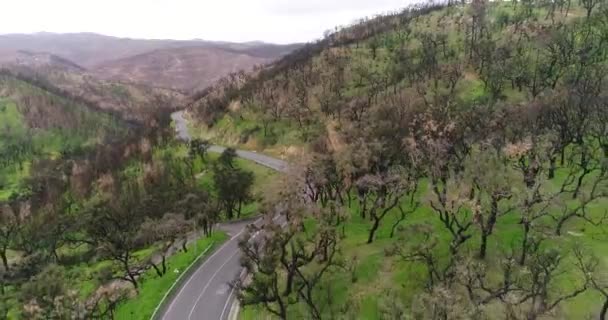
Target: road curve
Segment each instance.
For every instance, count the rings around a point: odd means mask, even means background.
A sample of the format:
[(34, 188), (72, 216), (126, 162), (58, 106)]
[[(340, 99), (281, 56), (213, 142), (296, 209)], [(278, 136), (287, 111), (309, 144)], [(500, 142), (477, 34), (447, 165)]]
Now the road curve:
[[(199, 266), (177, 291), (177, 293), (160, 314), (160, 319), (167, 320), (226, 320), (235, 297), (229, 283), (238, 277), (242, 270), (240, 263), (240, 251), (238, 247), (238, 242), (246, 227), (251, 221), (221, 225), (231, 238), (220, 247)], [(262, 165), (278, 171), (286, 171), (287, 163), (281, 160), (252, 152), (238, 150), (237, 155), (242, 158), (250, 160)], [(178, 138), (189, 142), (191, 140), (182, 111), (172, 114)], [(225, 148), (218, 146), (212, 146), (209, 152), (223, 152)]]
[[(254, 152), (248, 151), (237, 150), (237, 155), (242, 158), (249, 160), (277, 171), (284, 172), (287, 170), (287, 163), (282, 160), (274, 158)], [(187, 123), (184, 117), (184, 111), (180, 111), (172, 114), (171, 117), (174, 122), (177, 137), (182, 140), (187, 142), (191, 140), (191, 136), (189, 133)], [(208, 150), (211, 152), (220, 153), (224, 151), (226, 147), (217, 146), (213, 146)]]

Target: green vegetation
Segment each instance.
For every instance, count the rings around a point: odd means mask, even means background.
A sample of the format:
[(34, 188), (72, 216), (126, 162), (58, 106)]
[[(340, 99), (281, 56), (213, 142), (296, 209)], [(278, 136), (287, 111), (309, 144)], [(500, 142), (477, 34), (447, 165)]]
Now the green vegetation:
[(282, 210), (290, 221), (284, 230), (275, 225), (264, 226), (267, 245), (261, 249), (243, 242), (244, 264), (252, 274), (251, 282), (240, 284), (243, 318), (477, 319), (564, 319), (605, 318), (608, 314), (608, 296), (606, 212), (608, 205), (608, 117), (607, 92), (608, 47), (606, 42), (608, 11), (604, 1), (504, 2), (475, 1), (471, 3), (429, 4), (367, 20), (342, 29), (254, 74), (225, 79), (193, 105), (188, 114), (199, 121), (200, 136), (275, 154), (288, 155), (289, 148), (306, 149), (306, 156), (295, 159), (294, 170), (268, 201)]
[[(185, 245), (193, 232), (203, 231), (202, 247), (224, 238), (213, 230), (217, 222), (266, 213), (266, 224), (249, 228), (240, 244), (249, 279), (235, 283), (245, 319), (524, 319), (528, 320), (608, 318), (608, 231), (608, 40), (608, 7), (603, 0), (580, 1), (458, 2), (419, 5), (399, 12), (360, 21), (251, 74), (234, 74), (200, 95), (189, 111), (196, 137), (294, 158), (289, 173), (277, 181), (275, 173), (235, 158), (235, 150), (229, 148), (220, 155), (208, 155), (210, 141), (196, 139), (185, 145), (173, 141), (167, 115), (153, 116), (150, 125), (127, 132), (117, 120), (26, 82), (3, 74), (0, 83), (8, 87), (0, 104), (0, 149), (5, 164), (0, 169), (0, 247), (3, 298), (0, 311), (16, 318), (147, 318), (177, 275), (171, 270), (189, 265), (197, 255)], [(136, 94), (111, 85), (106, 88), (116, 100), (127, 101)], [(273, 218), (279, 211), (287, 221)]]
[[(246, 172), (251, 172), (255, 178), (251, 187), (251, 197), (254, 201), (247, 203), (243, 205), (239, 219), (251, 217), (259, 214), (259, 204), (269, 186), (271, 186), (276, 179), (278, 175), (275, 171), (247, 160), (238, 158), (233, 160), (236, 167)], [(202, 170), (198, 179), (198, 183), (200, 187), (210, 191), (213, 196), (217, 197), (218, 195), (214, 182), (214, 173), (210, 170)], [(208, 161), (215, 162), (220, 156), (220, 154), (211, 153), (207, 155)], [(202, 165), (202, 163), (197, 163), (196, 166)]]
[[(0, 317), (12, 319), (49, 318), (113, 318), (115, 313), (130, 313), (134, 307), (149, 306), (152, 312), (176, 276), (171, 270), (184, 267), (195, 259), (193, 250), (173, 255), (177, 248), (186, 249), (185, 240), (195, 230), (203, 230), (206, 237), (197, 241), (199, 246), (222, 242), (225, 236), (212, 230), (214, 224), (224, 218), (221, 206), (215, 204), (217, 194), (212, 171), (216, 160), (208, 159), (206, 154), (190, 155), (187, 147), (174, 141), (165, 114), (158, 115), (150, 114), (150, 126), (127, 125), (123, 120), (98, 110), (76, 98), (66, 96), (37, 82), (30, 82), (3, 72), (0, 77), (3, 92), (0, 101), (0, 227), (1, 284)], [(269, 180), (270, 172), (240, 160), (235, 160), (233, 169), (251, 173), (251, 186), (246, 190), (247, 204), (240, 214), (251, 215), (257, 207), (258, 193)], [(117, 87), (112, 87), (115, 94), (123, 94), (122, 100), (129, 99), (128, 92), (119, 92)]]
[[(193, 260), (191, 252), (166, 258), (178, 247), (186, 249), (185, 242), (177, 243), (196, 229), (195, 212), (187, 219), (179, 214), (166, 214), (178, 206), (178, 200), (189, 192), (205, 195), (207, 191), (193, 187), (194, 177), (185, 169), (187, 155), (175, 157), (171, 152), (183, 148), (172, 141), (172, 135), (167, 129), (169, 116), (152, 110), (138, 123), (129, 123), (115, 115), (106, 112), (97, 105), (52, 85), (37, 75), (30, 77), (1, 70), (0, 75), (0, 203), (0, 291), (0, 318), (17, 319), (51, 318), (56, 319), (112, 319), (117, 306), (133, 293), (122, 279), (131, 280), (136, 289), (139, 279), (154, 282), (148, 270), (178, 266)], [(109, 85), (113, 95), (120, 95), (121, 103), (134, 107), (138, 104), (122, 86)], [(211, 234), (211, 228), (205, 228), (207, 238), (198, 240), (200, 245), (224, 239), (220, 233)], [(154, 302), (149, 290), (141, 297), (148, 303)], [(155, 265), (159, 255), (165, 263)], [(163, 201), (160, 206), (153, 202), (157, 199)], [(212, 225), (215, 219), (206, 223)]]
[[(447, 254), (450, 234), (442, 231), (444, 227), (439, 220), (430, 220), (434, 214), (432, 210), (426, 207), (414, 209), (407, 200), (402, 206), (407, 210), (413, 209), (405, 221), (399, 221), (400, 214), (398, 210), (392, 211), (382, 223), (377, 232), (376, 240), (372, 244), (367, 244), (370, 223), (368, 219), (361, 218), (356, 204), (351, 208), (347, 220), (338, 228), (341, 238), (340, 254), (343, 262), (314, 290), (320, 299), (317, 303), (326, 311), (364, 319), (386, 319), (392, 308), (404, 308), (405, 302), (418, 299), (419, 292), (424, 291), (428, 284), (426, 277), (428, 269), (416, 259), (405, 259), (400, 252), (407, 243), (417, 239), (421, 241), (439, 241), (441, 247), (435, 248), (439, 261), (442, 254)], [(590, 226), (586, 221), (574, 221), (567, 226), (569, 231), (564, 237), (548, 239), (542, 248), (561, 248), (565, 251), (582, 246), (589, 248), (597, 257), (602, 257), (608, 249), (603, 226)], [(516, 250), (516, 246), (522, 241), (521, 228), (516, 214), (501, 219), (495, 238), (488, 249), (492, 257), (500, 257), (504, 250)], [(590, 310), (595, 310), (603, 304), (602, 296), (592, 291), (588, 291), (572, 299), (565, 301), (559, 309), (567, 319), (578, 319), (588, 317)], [(577, 262), (573, 254), (567, 254), (564, 258), (563, 266), (557, 279), (560, 291), (567, 292), (578, 289), (582, 284), (577, 271)], [(277, 317), (270, 314), (260, 306), (248, 306), (243, 310), (240, 319), (273, 319)], [(608, 201), (604, 200), (592, 206), (590, 217), (601, 217), (608, 205)], [(301, 306), (296, 305), (288, 311), (290, 315), (299, 318), (307, 318), (308, 311)], [(474, 238), (460, 250), (473, 254), (480, 244), (478, 238)], [(425, 186), (416, 196), (417, 201), (423, 201), (432, 194)], [(306, 230), (314, 235), (316, 220), (310, 220)], [(399, 230), (395, 236), (391, 236), (392, 228), (395, 223), (399, 223)], [(425, 232), (434, 230), (430, 240)], [(403, 310), (398, 312), (421, 312), (417, 308), (411, 311)], [(550, 221), (545, 221), (546, 227), (550, 229)], [(500, 278), (500, 274), (496, 273), (492, 277)], [(420, 226), (429, 226), (427, 231)], [(608, 261), (602, 258), (602, 265)]]
[(189, 126), (191, 132), (195, 136), (212, 141), (220, 145), (233, 146), (249, 150), (258, 150), (267, 152), (276, 155), (281, 155), (287, 146), (302, 146), (303, 144), (300, 133), (292, 128), (288, 122), (277, 122), (267, 123), (265, 128), (262, 121), (257, 114), (244, 111), (239, 113), (238, 111), (225, 116), (216, 123), (211, 128), (204, 125), (199, 125), (195, 122)]
[[(189, 244), (189, 252), (180, 252), (168, 258), (167, 265), (169, 272), (162, 277), (158, 277), (153, 270), (149, 270), (142, 275), (140, 293), (134, 298), (128, 300), (119, 306), (115, 316), (117, 319), (144, 320), (148, 320), (161, 301), (165, 294), (182, 273), (198, 258), (201, 253), (207, 250), (208, 254), (212, 253), (214, 247), (219, 246), (226, 238), (225, 234), (218, 232), (211, 236), (197, 240), (196, 244)], [(201, 261), (205, 259), (206, 255), (201, 257)]]
[(0, 201), (7, 201), (12, 194), (23, 192), (24, 182), (32, 173), (31, 167), (38, 161), (45, 159), (57, 159), (81, 154), (110, 138), (127, 134), (121, 122), (113, 117), (103, 113), (92, 111), (85, 107), (69, 100), (47, 92), (23, 81), (15, 79), (5, 75), (0, 75), (0, 84), (10, 93), (5, 97), (0, 97), (0, 155), (2, 159), (0, 163)]
[[(55, 157), (42, 152), (25, 153), (24, 170), (35, 164), (33, 174), (19, 182), (18, 187), (30, 191), (18, 194), (12, 192), (0, 205), (0, 229), (4, 298), (1, 307), (10, 319), (26, 319), (53, 314), (62, 319), (82, 315), (93, 318), (128, 318), (135, 314), (143, 319), (150, 315), (177, 276), (175, 269), (183, 270), (202, 252), (191, 250), (221, 243), (225, 238), (224, 233), (213, 231), (214, 223), (234, 217), (221, 203), (222, 193), (217, 191), (217, 168), (223, 167), (223, 174), (237, 173), (250, 175), (250, 185), (242, 192), (246, 205), (241, 208), (240, 216), (254, 215), (261, 192), (272, 177), (272, 172), (244, 160), (233, 159), (223, 164), (224, 155), (208, 155), (204, 152), (192, 153), (193, 147), (174, 142), (167, 129), (152, 128), (108, 146), (87, 146), (85, 141), (78, 155), (62, 152), (60, 156)], [(5, 132), (13, 134), (29, 130), (25, 118), (14, 104), (8, 104), (2, 111), (7, 114)], [(197, 240), (197, 244), (185, 245), (186, 241), (195, 230), (202, 230), (206, 237)], [(38, 292), (49, 292), (44, 297)], [(48, 131), (39, 131), (41, 136)]]

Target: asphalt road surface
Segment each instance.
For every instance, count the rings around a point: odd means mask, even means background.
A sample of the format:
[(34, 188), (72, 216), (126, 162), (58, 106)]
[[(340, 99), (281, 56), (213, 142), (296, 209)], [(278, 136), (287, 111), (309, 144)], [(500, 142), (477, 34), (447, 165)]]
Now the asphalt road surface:
[(182, 320), (207, 319), (211, 320), (226, 319), (233, 301), (235, 297), (229, 283), (237, 278), (242, 270), (240, 263), (240, 252), (238, 246), (239, 239), (246, 227), (251, 221), (225, 225), (221, 228), (227, 232), (231, 238), (209, 256), (184, 284), (167, 307), (161, 319), (170, 320)]
[[(250, 221), (222, 225), (220, 228), (228, 233), (230, 239), (212, 253), (184, 283), (162, 313), (160, 319), (167, 320), (226, 320), (235, 297), (234, 293), (229, 284), (239, 276), (242, 271), (240, 263), (240, 251), (238, 247), (238, 242)], [(287, 162), (256, 153), (245, 151), (237, 151), (238, 156), (279, 171), (285, 171), (287, 167)], [(191, 139), (182, 112), (177, 112), (172, 115), (179, 138), (186, 141)], [(217, 146), (212, 146), (209, 152), (222, 152), (225, 148)]]
[[(287, 164), (285, 161), (249, 151), (237, 150), (237, 155), (242, 158), (252, 161), (275, 170), (283, 172), (287, 170)], [(188, 130), (187, 123), (183, 116), (183, 111), (172, 113), (172, 118), (174, 122), (177, 135), (179, 139), (186, 141), (190, 141), (191, 137)], [(219, 146), (213, 146), (208, 150), (211, 152), (219, 153), (223, 152), (226, 148)]]

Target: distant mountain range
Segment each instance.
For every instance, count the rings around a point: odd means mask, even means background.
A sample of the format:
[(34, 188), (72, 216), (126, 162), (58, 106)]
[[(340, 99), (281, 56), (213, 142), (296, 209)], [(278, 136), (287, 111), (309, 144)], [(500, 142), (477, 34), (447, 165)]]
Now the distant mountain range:
[(265, 64), (273, 61), (277, 56), (276, 52), (265, 55), (254, 55), (239, 51), (208, 47), (181, 47), (155, 50), (138, 55), (99, 64), (91, 72), (101, 78), (105, 79), (141, 83), (179, 90), (198, 90), (203, 89), (231, 72), (250, 69), (255, 65)]
[(38, 68), (43, 67), (65, 68), (72, 72), (85, 72), (96, 77), (117, 81), (132, 82), (184, 91), (200, 90), (227, 74), (240, 70), (248, 70), (256, 65), (268, 63), (300, 47), (302, 44), (278, 45), (259, 42), (238, 43), (197, 40), (152, 40), (120, 38), (90, 33), (59, 34), (53, 33), (37, 33), (33, 34), (16, 34), (0, 35), (0, 64), (8, 65), (13, 64)]

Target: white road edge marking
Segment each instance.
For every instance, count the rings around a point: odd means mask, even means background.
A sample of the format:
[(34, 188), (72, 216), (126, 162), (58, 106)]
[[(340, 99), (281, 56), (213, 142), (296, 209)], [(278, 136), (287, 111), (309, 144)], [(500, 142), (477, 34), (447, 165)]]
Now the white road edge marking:
[(212, 276), (207, 283), (203, 288), (203, 289), (197, 298), (189, 314), (188, 319), (189, 320), (190, 320), (201, 298), (217, 275), (220, 271), (222, 271), (223, 267), (235, 257), (240, 251), (238, 250), (232, 254), (216, 271)]
[(228, 315), (228, 319), (226, 320), (238, 320), (238, 315), (240, 311), (240, 304), (239, 302), (235, 300), (230, 309), (230, 311)]
[[(220, 320), (224, 320), (224, 315), (226, 311), (235, 289), (233, 287), (224, 306), (222, 313), (220, 317)], [(228, 315), (229, 319), (230, 320), (230, 316), (233, 312), (234, 308), (239, 306), (239, 304), (237, 299), (235, 299), (231, 305), (230, 311)], [(244, 267), (239, 275), (240, 280), (243, 280), (247, 273), (245, 268)]]
[(224, 319), (224, 315), (226, 311), (228, 305), (231, 300), (232, 296), (234, 292), (234, 287), (233, 287), (230, 292), (230, 294), (229, 294), (226, 302), (224, 306), (221, 314), (219, 320), (223, 320)]
[(213, 247), (214, 242), (212, 242), (185, 270), (181, 273), (171, 286), (165, 293), (163, 297), (160, 302), (159, 302), (152, 315), (149, 320), (153, 320), (158, 312), (163, 303), (176, 285), (187, 272), (187, 271), (191, 269), (194, 264)]
[[(228, 320), (232, 320), (237, 318), (240, 310), (240, 305), (239, 301), (235, 299), (231, 305), (230, 311), (228, 315)], [(223, 320), (226, 309), (235, 289), (233, 287), (230, 293), (225, 304), (220, 317), (220, 320)], [(246, 270), (247, 269), (243, 268), (239, 276), (242, 280), (246, 274)], [(285, 228), (289, 221), (286, 221), (281, 224), (281, 228)], [(254, 239), (258, 236), (261, 231), (257, 231), (253, 236), (252, 239)], [(282, 216), (278, 215), (273, 218), (274, 223)]]
[[(172, 302), (165, 312), (165, 314), (169, 313), (169, 312), (173, 307), (173, 306), (178, 299), (178, 298), (182, 293), (185, 287), (187, 287), (194, 277), (194, 275), (200, 271), (212, 258), (216, 255), (227, 245), (237, 237), (241, 235), (245, 230), (247, 228), (243, 228), (243, 230), (238, 234), (233, 237), (219, 248), (217, 249), (215, 253), (208, 258), (206, 260), (195, 272), (191, 274), (190, 279), (183, 285), (178, 293), (174, 298)], [(257, 220), (253, 223), (257, 223), (263, 219), (261, 218)], [(155, 318), (151, 317), (150, 320), (154, 319)], [(163, 318), (161, 319), (164, 319), (164, 315)]]
[[(255, 162), (259, 165), (266, 167), (279, 172), (287, 172), (288, 166), (283, 159), (280, 160), (269, 157), (262, 155), (264, 157), (268, 159), (260, 160), (258, 157), (257, 152), (249, 153), (254, 156), (247, 156), (247, 152), (243, 152), (242, 150), (237, 150), (237, 156), (244, 159)], [(179, 292), (175, 297), (165, 314), (170, 310), (177, 299), (181, 294), (183, 290), (189, 283), (197, 272), (215, 255), (215, 253), (204, 262), (191, 276), (189, 280), (182, 287)], [(176, 118), (181, 118), (181, 123), (185, 123), (188, 121), (183, 118), (184, 111), (180, 111), (171, 114), (171, 117), (174, 122), (178, 122)], [(233, 316), (236, 318), (239, 312), (239, 304), (237, 300), (234, 301), (236, 302), (232, 304), (230, 315), (228, 316), (232, 315), (233, 308), (235, 313)], [(220, 153), (227, 148), (219, 146), (212, 146), (208, 151), (212, 152)], [(186, 126), (186, 141), (192, 141), (188, 131)], [(180, 135), (181, 131), (179, 126), (176, 126), (176, 131)], [(276, 221), (280, 216), (280, 215), (273, 217), (273, 221), (277, 222)], [(230, 301), (231, 295), (234, 293), (231, 291), (226, 304)], [(258, 236), (259, 232), (258, 230), (252, 238), (254, 239)], [(260, 218), (253, 223), (256, 224), (263, 220)], [(287, 225), (287, 221), (280, 226), (283, 228)], [(216, 253), (220, 251), (227, 243), (221, 247)], [(222, 318), (223, 316), (225, 310), (222, 310)], [(235, 238), (233, 237), (228, 242), (232, 241)], [(194, 310), (198, 301), (198, 299), (193, 309)], [(160, 303), (157, 308), (157, 310), (160, 306)], [(244, 268), (241, 276), (245, 270)], [(223, 307), (226, 308), (226, 305)]]
[(182, 287), (170, 305), (165, 313), (166, 315), (172, 309), (175, 302), (176, 302), (183, 291), (185, 287), (187, 287), (194, 277), (196, 273), (198, 273), (207, 263), (209, 261), (223, 249), (226, 245), (230, 243), (232, 239), (229, 240), (229, 241), (224, 244), (211, 256), (202, 264), (197, 271), (192, 274), (190, 278)]

